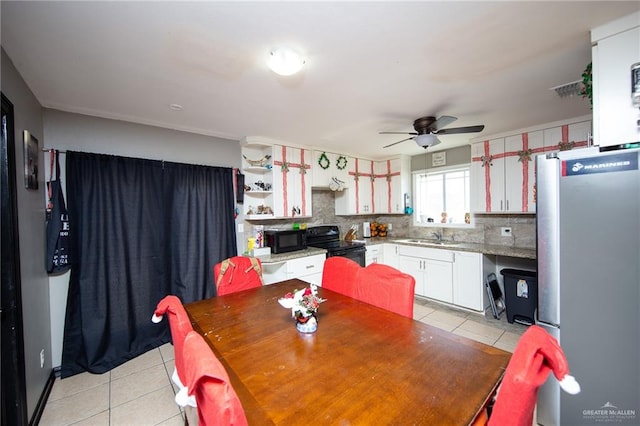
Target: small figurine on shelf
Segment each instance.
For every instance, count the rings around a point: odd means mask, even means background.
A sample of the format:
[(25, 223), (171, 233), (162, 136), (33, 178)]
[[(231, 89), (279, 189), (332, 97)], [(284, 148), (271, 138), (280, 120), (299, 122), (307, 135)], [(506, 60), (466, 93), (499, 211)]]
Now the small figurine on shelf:
[(470, 224), (471, 222), (471, 214), (469, 213), (465, 213), (465, 222), (466, 224)]
[(442, 212), (441, 215), (441, 223), (447, 223), (448, 219), (447, 221), (447, 212)]

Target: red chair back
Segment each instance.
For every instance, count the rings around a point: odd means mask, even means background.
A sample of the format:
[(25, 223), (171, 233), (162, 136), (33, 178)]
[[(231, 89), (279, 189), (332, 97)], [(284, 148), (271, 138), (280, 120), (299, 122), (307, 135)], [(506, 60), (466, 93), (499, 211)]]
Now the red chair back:
[(404, 273), (388, 265), (374, 263), (364, 268), (360, 268), (357, 276), (355, 298), (378, 307), (391, 311), (409, 318), (413, 318), (415, 279), (410, 275)]
[(183, 352), (183, 345), (187, 334), (193, 330), (191, 322), (179, 298), (173, 295), (168, 295), (159, 302), (154, 313), (154, 322), (159, 322), (162, 316), (167, 314), (170, 327), (174, 350), (175, 366), (176, 372), (181, 383), (185, 384)]
[(248, 424), (242, 405), (230, 382), (228, 375), (223, 366), (213, 353), (211, 349), (199, 333), (192, 331), (186, 337), (184, 347), (185, 370), (188, 390), (188, 394), (196, 397), (198, 416), (200, 426), (223, 425), (233, 425), (242, 426)]
[(214, 278), (217, 290), (217, 295), (219, 296), (261, 286), (263, 285), (261, 261), (257, 258), (242, 256), (235, 256), (219, 263), (214, 266)]
[(322, 283), (322, 287), (342, 294), (351, 297), (355, 297), (356, 276), (362, 267), (356, 262), (346, 257), (334, 256), (326, 259), (323, 268)]
[(571, 394), (580, 393), (580, 387), (573, 377), (569, 375), (569, 367), (564, 353), (557, 340), (539, 326), (531, 325), (521, 337), (508, 364), (501, 384), (499, 388), (494, 406), (488, 422), (488, 426), (499, 426), (508, 424), (514, 426), (528, 426), (532, 424), (538, 389), (547, 379), (549, 373), (553, 372), (562, 389)]

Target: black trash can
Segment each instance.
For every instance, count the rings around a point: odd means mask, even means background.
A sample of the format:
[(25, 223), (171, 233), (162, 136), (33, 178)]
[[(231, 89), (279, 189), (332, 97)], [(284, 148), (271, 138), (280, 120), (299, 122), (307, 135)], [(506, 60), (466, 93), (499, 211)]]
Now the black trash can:
[(505, 299), (507, 319), (509, 323), (517, 322), (528, 325), (534, 324), (535, 320), (534, 316), (538, 300), (537, 277), (537, 272), (513, 269), (502, 269), (500, 272), (504, 279), (504, 285)]

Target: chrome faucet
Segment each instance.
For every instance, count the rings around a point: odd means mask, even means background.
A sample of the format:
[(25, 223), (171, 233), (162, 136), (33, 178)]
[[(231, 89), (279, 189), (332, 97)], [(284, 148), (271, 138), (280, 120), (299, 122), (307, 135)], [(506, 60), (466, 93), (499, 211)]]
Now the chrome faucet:
[(442, 241), (442, 233), (438, 232), (433, 232), (432, 234), (436, 239), (438, 242)]

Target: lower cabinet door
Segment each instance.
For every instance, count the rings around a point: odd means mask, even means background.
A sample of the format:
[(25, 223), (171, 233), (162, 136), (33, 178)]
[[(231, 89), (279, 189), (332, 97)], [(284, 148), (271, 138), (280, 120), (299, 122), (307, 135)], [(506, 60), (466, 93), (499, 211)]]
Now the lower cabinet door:
[(483, 281), (482, 260), (482, 256), (480, 253), (466, 252), (456, 252), (455, 256), (453, 282), (453, 304), (478, 311), (484, 310), (485, 289)]
[(428, 259), (422, 260), (425, 262), (424, 281), (424, 295), (430, 298), (449, 303), (453, 303), (453, 292), (452, 288), (453, 270), (453, 264), (449, 262)]
[(425, 261), (419, 258), (404, 256), (398, 256), (398, 269), (414, 277), (415, 281), (415, 294), (421, 296), (425, 296), (424, 273), (423, 266)]

